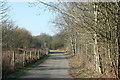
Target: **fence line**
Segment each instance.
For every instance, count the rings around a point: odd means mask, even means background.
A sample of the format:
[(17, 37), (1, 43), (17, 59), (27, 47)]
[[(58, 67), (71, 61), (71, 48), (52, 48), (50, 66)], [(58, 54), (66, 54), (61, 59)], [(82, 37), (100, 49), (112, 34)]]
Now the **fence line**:
[(15, 68), (15, 52), (13, 50), (13, 71)]
[(32, 51), (34, 50), (25, 51), (21, 50), (23, 51), (21, 53), (20, 50), (12, 51), (5, 51), (3, 54), (3, 59), (2, 57), (3, 61), (3, 74), (10, 74), (8, 73), (13, 72), (28, 65), (29, 64), (30, 64), (36, 61), (41, 59), (45, 54), (46, 56), (48, 52), (46, 51), (48, 50), (39, 50), (35, 49), (37, 50)]

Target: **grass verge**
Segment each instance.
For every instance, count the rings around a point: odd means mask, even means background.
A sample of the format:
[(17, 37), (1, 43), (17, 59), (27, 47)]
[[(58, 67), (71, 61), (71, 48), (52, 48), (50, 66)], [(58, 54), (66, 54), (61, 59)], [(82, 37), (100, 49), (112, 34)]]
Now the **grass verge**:
[(9, 75), (4, 76), (3, 75), (2, 80), (9, 80), (7, 79), (11, 80), (10, 79), (12, 80), (19, 77), (21, 75), (31, 69), (35, 67), (45, 61), (50, 55), (49, 53), (48, 55), (46, 55), (39, 60), (34, 63), (30, 64), (27, 66), (23, 68), (22, 68), (15, 72)]

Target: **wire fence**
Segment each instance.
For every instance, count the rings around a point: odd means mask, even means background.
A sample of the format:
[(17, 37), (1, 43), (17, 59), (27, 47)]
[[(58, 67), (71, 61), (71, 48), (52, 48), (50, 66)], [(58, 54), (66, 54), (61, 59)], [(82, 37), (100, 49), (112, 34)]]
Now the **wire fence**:
[(13, 50), (3, 51), (2, 54), (2, 74), (5, 75), (9, 74), (22, 68), (28, 65), (29, 64), (33, 63), (42, 58), (43, 56), (48, 54), (48, 51), (44, 50), (42, 50), (34, 49), (36, 50), (32, 49), (30, 50), (19, 50), (11, 51)]

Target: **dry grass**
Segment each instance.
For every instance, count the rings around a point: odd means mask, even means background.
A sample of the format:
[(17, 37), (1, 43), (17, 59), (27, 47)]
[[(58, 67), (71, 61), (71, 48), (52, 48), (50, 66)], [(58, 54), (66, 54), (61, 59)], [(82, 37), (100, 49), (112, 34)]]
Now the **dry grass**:
[(66, 56), (69, 62), (70, 67), (69, 74), (74, 78), (112, 78), (112, 76), (110, 75), (101, 74), (95, 71), (94, 70), (93, 62), (92, 61), (89, 63), (85, 63), (88, 61), (85, 61), (85, 57), (84, 56), (80, 57), (79, 57), (74, 56), (73, 58), (72, 54), (66, 54)]
[[(16, 71), (23, 67), (23, 58), (24, 54), (23, 53), (19, 54), (18, 50), (15, 50), (15, 70), (13, 69), (13, 50), (3, 50), (2, 53), (2, 73), (3, 75), (7, 75), (14, 72), (14, 71)], [(34, 54), (35, 50), (36, 49), (30, 49), (28, 50), (26, 50), (26, 65), (31, 64), (29, 63), (35, 62), (38, 58), (38, 56)], [(44, 50), (40, 50), (41, 55), (39, 56), (42, 57), (45, 53), (45, 51)], [(30, 59), (30, 50), (32, 52), (32, 59)]]

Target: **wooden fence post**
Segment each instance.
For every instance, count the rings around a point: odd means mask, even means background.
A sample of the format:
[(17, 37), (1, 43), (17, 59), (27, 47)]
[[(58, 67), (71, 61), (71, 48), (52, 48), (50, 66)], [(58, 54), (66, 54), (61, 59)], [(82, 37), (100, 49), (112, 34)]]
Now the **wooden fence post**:
[(23, 60), (23, 67), (25, 67), (26, 61), (26, 51), (24, 51)]
[(49, 48), (46, 48), (46, 54), (47, 56), (49, 52)]
[(36, 48), (35, 51), (35, 62), (37, 60), (36, 55), (37, 51), (36, 53)]
[(13, 51), (13, 70), (15, 70), (15, 51)]
[(38, 49), (38, 59), (40, 59), (40, 53)]
[(30, 64), (32, 61), (32, 54), (30, 50)]

